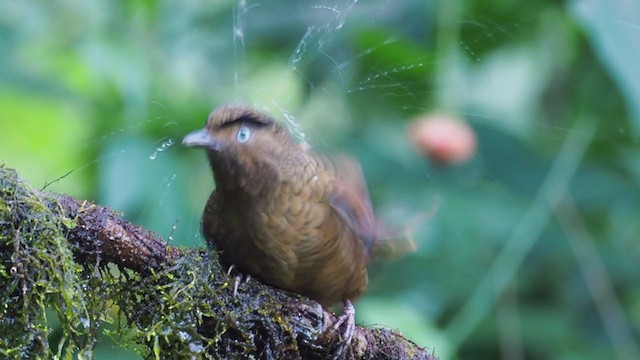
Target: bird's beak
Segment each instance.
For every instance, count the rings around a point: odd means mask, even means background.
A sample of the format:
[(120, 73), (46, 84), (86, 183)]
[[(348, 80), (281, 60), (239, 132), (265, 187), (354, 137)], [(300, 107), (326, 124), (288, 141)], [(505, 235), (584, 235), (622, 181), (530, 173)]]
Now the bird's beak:
[(202, 147), (209, 148), (214, 150), (218, 150), (220, 143), (210, 135), (206, 128), (199, 130), (195, 131), (188, 134), (183, 138), (182, 145), (189, 147)]

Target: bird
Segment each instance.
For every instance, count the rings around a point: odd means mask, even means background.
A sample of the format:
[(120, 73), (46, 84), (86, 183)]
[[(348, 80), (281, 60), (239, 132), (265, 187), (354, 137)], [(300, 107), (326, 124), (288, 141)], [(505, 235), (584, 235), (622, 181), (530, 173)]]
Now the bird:
[(267, 114), (241, 104), (231, 104), (222, 106), (210, 113), (204, 128), (191, 132), (183, 138), (183, 146), (205, 148), (216, 186), (205, 206), (201, 221), (201, 230), (208, 245), (216, 250), (222, 264), (258, 279), (268, 285), (305, 296), (318, 302), (326, 308), (342, 302), (343, 309), (334, 326), (334, 330), (345, 327), (341, 334), (344, 343), (349, 345), (355, 329), (353, 301), (365, 292), (368, 284), (367, 267), (372, 246), (376, 239), (376, 223), (367, 186), (359, 162), (346, 155), (329, 156), (315, 151), (305, 143), (297, 142), (287, 127)]

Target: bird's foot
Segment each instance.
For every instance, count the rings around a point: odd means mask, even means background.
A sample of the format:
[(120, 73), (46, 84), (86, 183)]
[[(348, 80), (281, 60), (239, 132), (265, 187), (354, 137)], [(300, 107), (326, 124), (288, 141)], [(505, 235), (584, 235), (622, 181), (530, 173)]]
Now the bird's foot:
[(350, 300), (346, 300), (340, 316), (337, 319), (331, 330), (340, 334), (339, 344), (333, 357), (333, 360), (342, 359), (350, 345), (355, 332), (355, 310)]
[(243, 283), (247, 283), (251, 280), (251, 275), (247, 274), (246, 275), (240, 274), (236, 276), (235, 275), (234, 287), (234, 291), (233, 293), (234, 299), (237, 295), (239, 286)]
[[(233, 298), (237, 297), (238, 289), (240, 285), (244, 282), (244, 283), (248, 283), (250, 281), (251, 277), (249, 274), (245, 275), (239, 273), (233, 278), (235, 279), (234, 284)], [(231, 265), (227, 271), (227, 275), (230, 276), (232, 272), (235, 267), (235, 265)]]
[(236, 266), (232, 264), (228, 269), (227, 272), (227, 276), (230, 276), (231, 273), (235, 267)]

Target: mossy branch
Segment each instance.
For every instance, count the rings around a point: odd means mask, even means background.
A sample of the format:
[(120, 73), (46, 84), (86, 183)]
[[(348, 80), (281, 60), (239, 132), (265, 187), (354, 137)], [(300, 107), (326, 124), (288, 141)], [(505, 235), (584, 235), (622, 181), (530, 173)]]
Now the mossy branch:
[[(216, 256), (202, 250), (171, 247), (154, 233), (125, 221), (108, 208), (67, 196), (41, 192), (32, 188), (11, 169), (0, 165), (0, 299), (2, 306), (0, 317), (0, 356), (9, 358), (70, 357), (73, 352), (91, 357), (100, 329), (111, 323), (110, 333), (119, 345), (137, 348), (146, 358), (206, 358), (323, 359), (331, 356), (340, 340), (338, 334), (330, 330), (337, 319), (315, 301), (266, 286), (253, 279), (241, 285), (237, 297), (233, 295), (234, 278), (221, 269)], [(385, 329), (358, 327), (349, 351), (350, 357), (368, 359), (437, 359), (431, 352), (414, 344), (396, 332)], [(50, 346), (47, 336), (51, 330), (45, 314), (50, 308), (56, 311), (65, 335), (57, 346)]]

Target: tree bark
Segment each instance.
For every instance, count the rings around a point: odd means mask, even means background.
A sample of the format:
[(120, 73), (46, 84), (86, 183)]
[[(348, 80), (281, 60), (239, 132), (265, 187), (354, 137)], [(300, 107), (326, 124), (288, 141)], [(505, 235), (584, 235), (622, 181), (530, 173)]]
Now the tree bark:
[[(51, 217), (60, 217), (57, 223), (65, 224), (63, 230), (76, 262), (83, 266), (96, 266), (104, 270), (106, 264), (113, 264), (139, 275), (127, 284), (128, 298), (137, 300), (125, 300), (117, 302), (126, 317), (140, 328), (146, 326), (135, 315), (146, 311), (150, 317), (163, 306), (155, 302), (162, 298), (157, 291), (151, 296), (145, 294), (142, 302), (136, 288), (152, 278), (157, 279), (159, 273), (172, 274), (194, 267), (189, 276), (198, 276), (203, 270), (211, 271), (206, 283), (212, 287), (211, 299), (202, 299), (202, 294), (194, 293), (198, 301), (189, 305), (189, 312), (200, 314), (194, 327), (204, 339), (216, 339), (204, 347), (209, 357), (221, 358), (242, 355), (258, 358), (322, 359), (331, 357), (340, 343), (340, 333), (332, 330), (337, 318), (317, 303), (301, 296), (263, 285), (257, 280), (242, 282), (236, 295), (233, 290), (236, 279), (221, 269), (216, 256), (202, 249), (189, 249), (170, 246), (156, 234), (123, 219), (111, 209), (69, 196), (44, 193), (30, 187), (11, 170), (4, 168), (0, 177), (13, 176), (20, 186), (26, 186), (33, 196), (44, 199)], [(397, 332), (382, 328), (369, 328), (358, 326), (344, 358), (381, 359), (437, 359), (431, 351), (416, 345)], [(0, 206), (11, 207), (18, 203), (16, 192), (11, 193), (4, 191), (0, 193)], [(156, 354), (172, 347), (171, 340), (165, 339), (151, 346)], [(1, 221), (0, 230), (6, 232), (17, 228), (17, 224)], [(192, 288), (185, 286), (169, 296), (184, 296)], [(0, 247), (1, 251), (16, 251), (8, 247)], [(156, 289), (171, 289), (170, 283)], [(85, 271), (84, 276), (94, 276)]]

